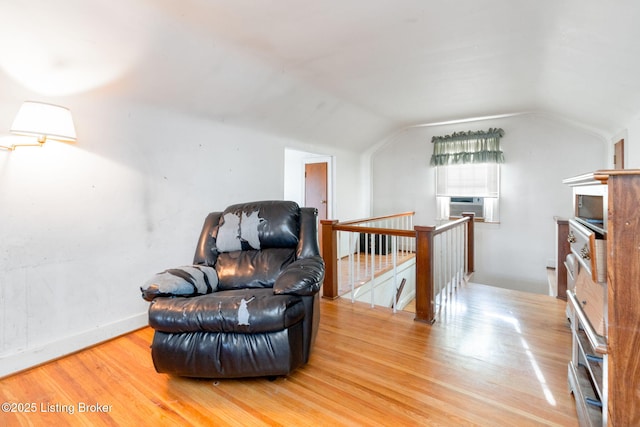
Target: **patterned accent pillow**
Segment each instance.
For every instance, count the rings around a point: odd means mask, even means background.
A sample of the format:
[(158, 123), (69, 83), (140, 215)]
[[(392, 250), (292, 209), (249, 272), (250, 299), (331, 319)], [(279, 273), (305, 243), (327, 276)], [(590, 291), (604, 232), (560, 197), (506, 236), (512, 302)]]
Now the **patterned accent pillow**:
[(193, 265), (169, 269), (155, 275), (145, 282), (141, 289), (142, 295), (145, 300), (150, 301), (156, 297), (177, 296), (181, 296), (185, 297), (205, 294), (214, 292), (217, 288), (218, 284), (218, 278), (215, 268), (201, 265)]

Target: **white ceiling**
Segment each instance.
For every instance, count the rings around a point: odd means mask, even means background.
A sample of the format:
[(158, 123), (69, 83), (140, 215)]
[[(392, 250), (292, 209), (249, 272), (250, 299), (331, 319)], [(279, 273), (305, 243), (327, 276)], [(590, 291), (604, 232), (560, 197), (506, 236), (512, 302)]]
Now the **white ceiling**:
[(561, 116), (609, 135), (621, 131), (640, 110), (640, 2), (634, 0), (347, 0), (40, 0), (0, 1), (0, 79), (10, 79), (43, 96), (61, 97), (88, 94), (126, 99), (264, 131), (305, 142), (328, 144), (362, 150), (376, 143), (395, 130), (411, 125), (531, 111)]

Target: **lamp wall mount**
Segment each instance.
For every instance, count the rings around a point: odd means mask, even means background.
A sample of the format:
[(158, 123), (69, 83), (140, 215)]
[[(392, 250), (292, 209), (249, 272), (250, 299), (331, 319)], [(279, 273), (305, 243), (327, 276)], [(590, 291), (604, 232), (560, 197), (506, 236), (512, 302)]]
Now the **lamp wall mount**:
[(29, 144), (18, 144), (4, 145), (0, 145), (0, 148), (3, 149), (10, 151), (14, 151), (18, 147), (42, 147), (46, 141), (46, 136), (41, 136), (39, 137), (38, 138), (37, 143)]

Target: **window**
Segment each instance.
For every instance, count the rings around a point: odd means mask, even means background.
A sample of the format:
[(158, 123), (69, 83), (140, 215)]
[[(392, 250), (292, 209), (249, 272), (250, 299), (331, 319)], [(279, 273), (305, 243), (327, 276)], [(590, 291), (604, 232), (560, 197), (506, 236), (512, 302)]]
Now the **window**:
[(482, 163), (480, 164), (472, 164), (441, 166), (436, 168), (436, 198), (438, 219), (448, 219), (454, 217), (461, 217), (461, 212), (474, 212), (476, 218), (482, 218), (488, 222), (497, 222), (499, 218), (499, 201), (500, 165), (496, 163)]
[(433, 137), (434, 148), (431, 160), (431, 165), (436, 167), (436, 198), (438, 219), (445, 219), (460, 216), (462, 212), (474, 212), (479, 217), (488, 222), (497, 222), (499, 218), (500, 174), (500, 164), (505, 160), (500, 146), (500, 139), (504, 133), (502, 129), (489, 129), (488, 131), (466, 132), (456, 133), (442, 137)]

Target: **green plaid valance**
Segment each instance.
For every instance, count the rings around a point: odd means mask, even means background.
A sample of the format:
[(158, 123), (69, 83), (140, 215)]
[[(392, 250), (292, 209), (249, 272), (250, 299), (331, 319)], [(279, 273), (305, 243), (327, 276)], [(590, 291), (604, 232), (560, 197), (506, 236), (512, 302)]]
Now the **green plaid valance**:
[(434, 166), (455, 165), (477, 163), (504, 163), (504, 156), (500, 146), (500, 139), (504, 134), (503, 129), (492, 128), (487, 131), (477, 131), (459, 132), (444, 136), (435, 136), (431, 139), (434, 144), (434, 148), (430, 164)]

